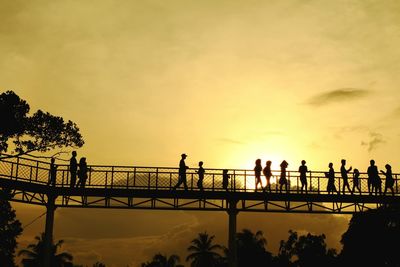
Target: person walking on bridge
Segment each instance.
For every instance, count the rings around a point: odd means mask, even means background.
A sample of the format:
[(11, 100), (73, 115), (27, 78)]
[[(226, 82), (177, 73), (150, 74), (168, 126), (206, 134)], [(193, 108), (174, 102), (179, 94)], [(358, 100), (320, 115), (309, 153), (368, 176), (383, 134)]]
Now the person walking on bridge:
[(306, 162), (307, 161), (303, 160), (301, 162), (301, 167), (300, 165), (298, 172), (299, 170), (300, 175), (301, 189), (301, 193), (303, 193), (303, 188), (305, 189), (306, 195), (307, 193), (307, 175), (308, 169), (306, 165), (305, 166)]
[[(381, 184), (382, 182), (379, 176), (378, 168), (377, 167), (374, 160), (370, 160), (370, 165), (367, 170), (368, 176), (368, 189), (370, 194), (373, 194), (375, 191), (375, 194), (381, 194)], [(372, 192), (371, 190), (372, 188)]]
[(263, 173), (266, 179), (266, 184), (267, 182), (265, 189), (267, 189), (267, 187), (270, 193), (271, 191), (271, 184), (270, 180), (272, 176), (271, 166), (272, 162), (268, 160), (266, 163), (266, 167), (263, 169)]
[[(344, 195), (345, 193), (345, 188), (347, 187), (349, 192), (351, 192), (348, 180), (348, 174), (352, 169), (352, 167), (351, 167), (348, 169), (346, 169), (346, 161), (347, 160), (343, 159), (341, 161), (341, 175), (343, 180), (343, 184), (342, 189)], [(339, 189), (340, 191), (340, 188)]]
[(70, 172), (70, 186), (71, 188), (75, 187), (77, 174), (78, 165), (76, 157), (78, 152), (74, 151), (72, 152), (72, 156), (70, 160), (69, 170)]
[(186, 170), (190, 168), (185, 164), (185, 160), (187, 157), (187, 155), (183, 153), (182, 155), (181, 153), (181, 159), (179, 165), (179, 175), (178, 182), (173, 188), (173, 190), (177, 190), (175, 189), (180, 186), (183, 182), (184, 186), (184, 189), (187, 190), (188, 190), (186, 175)]
[(286, 169), (288, 166), (288, 162), (285, 160), (284, 159), (280, 165), (281, 169), (281, 173), (279, 181), (280, 187), (280, 193), (282, 193), (282, 188), (284, 184), (285, 187), (286, 194), (288, 191), (288, 181), (286, 177)]
[(333, 163), (329, 163), (329, 171), (325, 173), (326, 178), (328, 178), (327, 190), (328, 194), (330, 194), (334, 192), (337, 192), (339, 195), (340, 193), (341, 192), (337, 191), (335, 184), (335, 172), (333, 168)]
[(257, 188), (259, 183), (260, 185), (262, 190), (264, 191), (264, 188), (262, 187), (261, 174), (261, 173), (263, 169), (261, 163), (261, 159), (257, 159), (255, 162), (255, 167), (254, 169), (256, 182), (255, 183), (255, 190), (257, 193)]
[(355, 167), (353, 174), (353, 185), (352, 194), (356, 193), (355, 192), (356, 187), (357, 188), (359, 192), (360, 196), (361, 194), (361, 189), (359, 183), (359, 179), (360, 173), (358, 169), (356, 168)]
[(49, 175), (49, 180), (48, 185), (50, 185), (55, 186), (56, 184), (57, 169), (57, 165), (55, 163), (55, 158), (51, 158), (50, 168)]
[(82, 189), (83, 188), (85, 187), (88, 176), (87, 171), (88, 173), (88, 169), (86, 159), (85, 157), (82, 157), (79, 162), (79, 167), (78, 176), (79, 180), (77, 184), (77, 188), (79, 185)]
[(226, 169), (223, 170), (222, 180), (222, 184), (223, 190), (224, 188), (227, 192), (228, 191), (230, 175), (228, 174), (228, 170)]
[(393, 197), (394, 195), (394, 191), (393, 187), (394, 185), (394, 181), (392, 173), (392, 169), (391, 165), (387, 164), (385, 165), (386, 171), (386, 172), (381, 170), (381, 173), (385, 175), (386, 179), (385, 180), (385, 184), (384, 195), (386, 195), (387, 189), (390, 188), (392, 192)]
[(204, 175), (205, 171), (203, 167), (203, 161), (200, 161), (198, 165), (199, 165), (199, 169), (196, 171), (198, 175), (198, 180), (197, 185), (200, 191), (201, 191), (205, 190), (203, 188), (203, 183)]

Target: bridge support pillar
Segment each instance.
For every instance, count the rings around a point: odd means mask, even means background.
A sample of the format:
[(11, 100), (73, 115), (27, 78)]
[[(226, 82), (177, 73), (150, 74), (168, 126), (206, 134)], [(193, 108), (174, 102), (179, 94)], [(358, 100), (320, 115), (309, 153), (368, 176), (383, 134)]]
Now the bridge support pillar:
[(46, 207), (47, 208), (46, 217), (45, 231), (44, 240), (44, 267), (52, 267), (51, 264), (51, 253), (53, 242), (53, 236), (54, 218), (55, 208), (56, 210), (55, 202), (56, 196), (49, 194), (47, 195), (48, 199)]
[(229, 227), (228, 248), (229, 252), (228, 257), (228, 266), (231, 267), (237, 267), (238, 263), (237, 262), (237, 255), (236, 238), (236, 234), (237, 220), (236, 222), (238, 212), (236, 208), (237, 201), (235, 200), (231, 200), (227, 203), (229, 203), (228, 212), (227, 210), (229, 217)]

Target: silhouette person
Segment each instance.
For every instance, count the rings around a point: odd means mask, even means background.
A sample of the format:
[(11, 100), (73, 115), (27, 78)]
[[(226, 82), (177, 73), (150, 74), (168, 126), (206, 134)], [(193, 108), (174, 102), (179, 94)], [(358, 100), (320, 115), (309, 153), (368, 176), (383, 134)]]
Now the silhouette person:
[(288, 164), (284, 159), (280, 165), (281, 169), (280, 180), (279, 178), (280, 189), (280, 193), (282, 193), (282, 187), (283, 185), (285, 186), (285, 190), (287, 193), (288, 189), (288, 181), (286, 177), (286, 169), (288, 166)]
[(359, 170), (355, 168), (353, 174), (353, 185), (352, 194), (355, 193), (355, 189), (356, 187), (361, 195), (361, 191), (359, 183), (359, 178), (360, 174)]
[(387, 172), (385, 172), (381, 170), (381, 173), (385, 175), (386, 179), (385, 180), (385, 186), (384, 193), (386, 196), (387, 189), (390, 188), (392, 192), (393, 197), (394, 195), (394, 188), (393, 190), (394, 182), (394, 178), (393, 178), (391, 165), (387, 164), (385, 165), (386, 171)]
[(54, 186), (56, 185), (57, 167), (56, 163), (55, 165), (55, 160), (56, 159), (52, 158), (51, 159), (49, 174), (49, 180), (48, 184)]
[[(374, 160), (370, 160), (370, 165), (367, 170), (368, 178), (368, 189), (370, 194), (374, 193), (375, 191), (375, 194), (378, 194), (378, 191), (381, 195), (381, 178), (380, 180), (378, 169), (376, 165)], [(372, 188), (372, 192), (371, 190)]]
[(228, 173), (228, 170), (226, 169), (223, 170), (222, 180), (222, 184), (223, 190), (224, 188), (227, 192), (228, 190), (228, 188), (230, 176)]
[(257, 191), (258, 184), (260, 184), (261, 189), (264, 191), (264, 188), (262, 187), (261, 174), (261, 173), (263, 169), (261, 163), (261, 159), (257, 159), (255, 162), (255, 166), (254, 171), (256, 180), (255, 187), (255, 191)]
[(351, 192), (348, 180), (348, 174), (352, 169), (352, 167), (351, 167), (348, 169), (346, 169), (346, 161), (347, 160), (343, 159), (341, 161), (341, 175), (343, 180), (343, 184), (342, 189), (344, 195), (345, 193), (345, 188), (347, 187), (349, 192)]
[(175, 189), (180, 186), (183, 182), (184, 186), (184, 189), (187, 190), (188, 190), (187, 182), (186, 177), (186, 170), (190, 168), (185, 164), (185, 160), (187, 157), (187, 155), (183, 153), (182, 155), (181, 153), (181, 159), (179, 165), (179, 175), (178, 182), (173, 188), (173, 190), (177, 190)]
[(336, 188), (335, 183), (335, 172), (333, 168), (333, 163), (329, 163), (329, 171), (325, 173), (326, 178), (328, 178), (328, 183), (327, 188), (328, 194), (330, 194), (334, 192), (337, 192), (339, 195), (339, 193)]
[(266, 187), (267, 188), (269, 189), (269, 192), (271, 192), (271, 185), (270, 180), (272, 176), (271, 165), (272, 162), (271, 161), (267, 161), (266, 163), (266, 167), (263, 169), (263, 173), (265, 177), (267, 182)]
[(198, 176), (198, 180), (197, 185), (200, 190), (203, 191), (203, 183), (204, 175), (205, 171), (203, 167), (203, 161), (200, 161), (198, 165), (199, 165), (199, 169), (197, 170)]
[(71, 178), (70, 181), (70, 186), (71, 188), (75, 187), (77, 175), (78, 165), (76, 157), (77, 156), (77, 152), (75, 151), (72, 152), (72, 158), (71, 156), (69, 168)]
[(303, 193), (303, 188), (305, 188), (305, 192), (307, 193), (307, 175), (308, 169), (306, 165), (305, 166), (306, 162), (307, 161), (303, 160), (301, 161), (301, 165), (298, 170), (300, 174), (301, 188), (301, 193)]
[(82, 188), (84, 188), (88, 177), (88, 173), (87, 175), (88, 169), (86, 159), (85, 157), (82, 157), (79, 162), (79, 167), (78, 176), (79, 180), (77, 184), (77, 188), (79, 186)]

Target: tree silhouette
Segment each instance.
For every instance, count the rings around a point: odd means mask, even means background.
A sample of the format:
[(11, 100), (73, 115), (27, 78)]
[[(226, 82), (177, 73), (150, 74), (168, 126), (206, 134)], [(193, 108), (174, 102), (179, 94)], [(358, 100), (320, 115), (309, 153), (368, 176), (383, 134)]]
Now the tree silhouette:
[[(36, 236), (35, 239), (38, 243), (28, 245), (27, 249), (22, 249), (24, 250), (19, 251), (18, 255), (26, 257), (22, 261), (23, 267), (38, 267), (43, 266), (44, 260), (44, 251), (45, 247), (44, 240), (44, 233), (42, 233), (41, 236)], [(63, 267), (72, 266), (73, 256), (66, 252), (64, 252), (57, 254), (57, 250), (61, 247), (64, 242), (63, 240), (59, 240), (56, 244), (52, 244), (51, 251), (51, 267)]]
[(189, 254), (186, 259), (186, 261), (191, 261), (191, 267), (213, 267), (218, 265), (220, 261), (221, 255), (215, 251), (221, 249), (221, 246), (217, 244), (213, 244), (214, 235), (210, 236), (205, 232), (203, 233), (199, 233), (197, 238), (193, 239), (191, 242), (192, 245), (188, 247)]
[(237, 233), (236, 239), (237, 243), (238, 266), (255, 266), (253, 267), (262, 266), (266, 266), (272, 262), (272, 254), (265, 249), (267, 242), (263, 235), (262, 231), (257, 231), (254, 235), (249, 229), (243, 229), (242, 232)]
[(7, 267), (11, 267), (15, 266), (14, 262), (15, 252), (17, 245), (17, 237), (22, 233), (22, 229), (20, 221), (16, 219), (15, 209), (13, 210), (8, 200), (10, 197), (10, 192), (4, 190), (0, 190), (0, 266)]
[(355, 213), (350, 221), (348, 230), (342, 236), (341, 242), (343, 246), (340, 256), (342, 266), (385, 266), (389, 267), (396, 266), (400, 266), (400, 259), (398, 256), (398, 244), (400, 240), (400, 206), (385, 207), (375, 210), (371, 210), (361, 213)]
[(280, 247), (277, 259), (277, 266), (294, 266), (298, 267), (319, 266), (330, 266), (334, 264), (336, 252), (332, 249), (327, 249), (327, 246), (325, 242), (325, 235), (314, 235), (309, 233), (306, 235), (298, 236), (297, 232), (289, 230), (289, 236), (287, 241), (281, 241)]
[(178, 256), (174, 254), (168, 257), (158, 253), (153, 258), (151, 262), (144, 263), (143, 262), (141, 266), (144, 267), (183, 267), (183, 265), (180, 265), (178, 264), (180, 260), (179, 256)]
[(9, 155), (2, 154), (0, 158), (14, 157), (32, 153), (33, 152), (45, 152), (57, 148), (73, 146), (77, 147), (81, 147), (84, 143), (83, 139), (76, 124), (71, 121), (65, 122), (62, 117), (51, 115), (50, 113), (39, 110), (31, 116), (28, 115), (30, 109), (29, 105), (26, 101), (22, 99), (12, 91), (8, 91), (0, 95), (0, 153), (6, 153), (9, 147), (9, 143), (13, 142), (13, 149)]
[(100, 262), (95, 262), (97, 263), (93, 264), (93, 267), (106, 267), (106, 265), (104, 263)]

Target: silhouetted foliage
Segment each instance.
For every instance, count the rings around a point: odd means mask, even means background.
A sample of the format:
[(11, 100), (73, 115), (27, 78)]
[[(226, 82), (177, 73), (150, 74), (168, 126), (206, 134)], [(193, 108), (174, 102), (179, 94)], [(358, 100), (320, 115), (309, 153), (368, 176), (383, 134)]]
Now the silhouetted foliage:
[(189, 254), (186, 259), (186, 261), (191, 261), (191, 267), (213, 267), (218, 265), (220, 261), (221, 255), (215, 251), (221, 249), (221, 246), (217, 244), (213, 244), (213, 240), (215, 236), (210, 236), (206, 233), (199, 233), (197, 238), (193, 239), (191, 242), (192, 245), (188, 247)]
[[(19, 251), (18, 255), (26, 257), (22, 261), (23, 267), (39, 267), (44, 265), (44, 251), (45, 247), (44, 240), (44, 233), (42, 233), (41, 236), (36, 236), (35, 239), (38, 243), (28, 245), (27, 249), (22, 249), (24, 250)], [(66, 252), (64, 252), (57, 254), (57, 250), (61, 247), (64, 242), (63, 240), (59, 240), (56, 244), (52, 244), (51, 251), (51, 267), (63, 267), (72, 266), (73, 256)]]
[[(54, 116), (49, 113), (38, 110), (31, 116), (28, 115), (30, 109), (29, 105), (26, 101), (22, 99), (12, 91), (8, 91), (0, 95), (0, 153), (4, 153), (8, 151), (9, 143), (13, 142), (13, 148), (11, 152), (11, 156), (18, 156), (35, 152), (45, 152), (55, 148), (68, 147), (70, 146), (81, 147), (84, 143), (83, 139), (76, 124), (71, 121), (65, 122), (62, 117)], [(10, 157), (10, 155), (2, 155), (2, 157)]]
[(398, 255), (398, 244), (400, 240), (400, 208), (397, 206), (395, 207), (380, 208), (376, 210), (371, 210), (361, 213), (354, 214), (349, 224), (349, 228), (342, 236), (341, 242), (343, 247), (340, 257), (342, 266), (400, 266), (400, 258)]
[(277, 266), (294, 266), (298, 267), (319, 266), (332, 266), (335, 262), (336, 251), (329, 249), (328, 251), (325, 241), (325, 235), (314, 235), (309, 233), (306, 235), (298, 236), (297, 232), (290, 230), (289, 235), (287, 241), (281, 241), (280, 247), (278, 255), (276, 259)]
[(238, 265), (240, 267), (251, 266), (255, 267), (260, 266), (265, 266), (272, 262), (272, 257), (271, 253), (266, 250), (267, 241), (264, 237), (262, 231), (258, 231), (254, 233), (247, 229), (243, 229), (242, 232), (237, 233), (236, 239), (237, 243), (237, 247)]
[(16, 219), (16, 215), (9, 202), (8, 199), (10, 199), (10, 192), (4, 190), (0, 190), (0, 266), (6, 267), (10, 267), (15, 266), (14, 260), (17, 243), (16, 239), (22, 232), (22, 227), (20, 221)]
[(180, 265), (178, 264), (180, 260), (179, 256), (175, 255), (174, 254), (168, 257), (158, 253), (153, 258), (151, 262), (144, 263), (143, 262), (141, 266), (144, 267), (183, 267), (183, 265)]
[(106, 265), (104, 263), (100, 262), (95, 262), (97, 263), (93, 264), (93, 267), (106, 267)]

